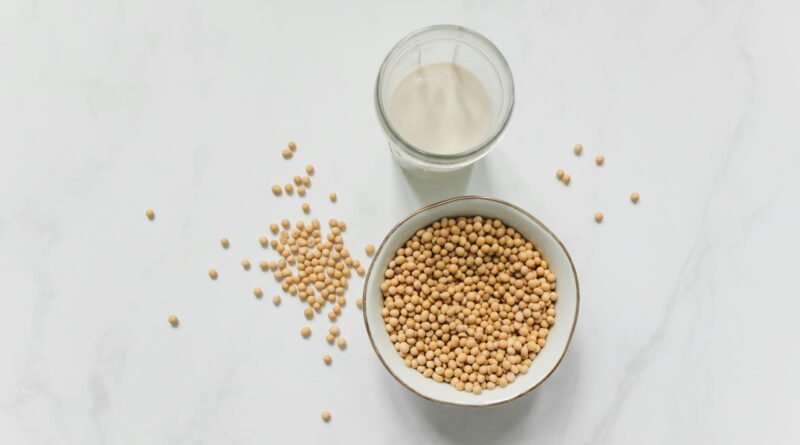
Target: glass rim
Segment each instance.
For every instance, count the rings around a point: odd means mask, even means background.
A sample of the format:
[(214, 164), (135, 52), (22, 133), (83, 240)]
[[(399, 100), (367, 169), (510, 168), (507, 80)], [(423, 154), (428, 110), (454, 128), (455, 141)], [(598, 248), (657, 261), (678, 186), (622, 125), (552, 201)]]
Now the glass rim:
[[(395, 44), (384, 59), (378, 73), (375, 90), (375, 101), (379, 119), (387, 135), (405, 149), (414, 155), (430, 161), (464, 161), (476, 155), (482, 156), (486, 150), (492, 147), (503, 133), (509, 122), (515, 105), (515, 95), (513, 75), (506, 59), (496, 46), (487, 38), (478, 32), (462, 26), (449, 24), (440, 24), (424, 27), (416, 30), (405, 36)], [(490, 137), (469, 150), (461, 153), (453, 154), (441, 154), (433, 153), (416, 146), (401, 136), (391, 123), (381, 97), (381, 88), (383, 84), (383, 79), (388, 69), (388, 64), (391, 58), (406, 44), (414, 38), (424, 34), (442, 30), (461, 32), (479, 41), (492, 53), (497, 57), (500, 68), (507, 74), (510, 81), (509, 90), (510, 102), (501, 123), (493, 131)]]

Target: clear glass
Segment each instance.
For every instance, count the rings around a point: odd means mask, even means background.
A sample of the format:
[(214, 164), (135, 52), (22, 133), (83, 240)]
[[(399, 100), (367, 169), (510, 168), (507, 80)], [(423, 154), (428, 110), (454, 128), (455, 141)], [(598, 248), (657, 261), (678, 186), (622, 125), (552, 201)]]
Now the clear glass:
[[(396, 161), (404, 168), (412, 172), (450, 172), (470, 165), (489, 153), (498, 143), (509, 121), (514, 106), (514, 85), (510, 68), (500, 51), (485, 37), (469, 29), (454, 25), (436, 25), (415, 31), (398, 42), (386, 57), (380, 69), (376, 83), (375, 102), (378, 118), (388, 138), (389, 146)], [(480, 80), (487, 92), (490, 100), (492, 122), (486, 138), (475, 147), (468, 147), (456, 154), (438, 154), (416, 147), (403, 138), (392, 125), (388, 113), (391, 97), (399, 82), (418, 67), (437, 63), (454, 63), (468, 70)]]

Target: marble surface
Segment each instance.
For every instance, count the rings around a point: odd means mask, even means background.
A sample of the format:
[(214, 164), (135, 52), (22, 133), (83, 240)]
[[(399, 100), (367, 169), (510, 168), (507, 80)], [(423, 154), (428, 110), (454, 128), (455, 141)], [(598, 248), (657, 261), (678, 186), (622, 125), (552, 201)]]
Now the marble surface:
[[(800, 439), (799, 275), (800, 109), (800, 3), (793, 1), (438, 2), (90, 1), (67, 2), (10, 0), (0, 2), (0, 444), (554, 443), (798, 443)], [(239, 269), (239, 260), (265, 257), (256, 240), (268, 223), (284, 216), (301, 218), (300, 199), (274, 199), (267, 187), (296, 173), (308, 161), (319, 171), (309, 197), (314, 217), (347, 219), (352, 251), (379, 241), (396, 221), (421, 205), (461, 193), (494, 195), (524, 206), (552, 228), (572, 251), (581, 281), (582, 307), (573, 343), (560, 369), (534, 393), (509, 405), (483, 410), (449, 408), (421, 400), (393, 381), (374, 356), (354, 304), (346, 308), (341, 325), (351, 347), (333, 351), (333, 367), (322, 365), (324, 316), (313, 321), (315, 339), (301, 340), (301, 304), (286, 297), (281, 308), (254, 299), (249, 290), (260, 283), (270, 297), (277, 289), (272, 278)], [(373, 84), (379, 64), (394, 42), (411, 30), (434, 23), (460, 23), (488, 35), (506, 55), (516, 78), (517, 106), (503, 144), (472, 170), (441, 181), (413, 182), (394, 165), (373, 111)], [(292, 162), (282, 160), (278, 152), (289, 138), (301, 146)], [(564, 187), (552, 177), (558, 167), (572, 173), (572, 186)], [(348, 294), (352, 304), (363, 282), (357, 278)], [(574, 141), (586, 145), (582, 158), (571, 154)], [(174, 312), (183, 323), (174, 330), (165, 321)], [(205, 276), (212, 265), (221, 271), (217, 283)], [(607, 156), (602, 169), (591, 161), (597, 152)], [(634, 189), (643, 197), (637, 207), (627, 200)], [(322, 409), (334, 413), (330, 425), (320, 421)], [(597, 209), (606, 213), (602, 226), (591, 219)], [(218, 246), (221, 235), (233, 241), (227, 252)], [(329, 190), (340, 194), (336, 206), (325, 200)], [(152, 223), (143, 214), (149, 206), (158, 214)]]

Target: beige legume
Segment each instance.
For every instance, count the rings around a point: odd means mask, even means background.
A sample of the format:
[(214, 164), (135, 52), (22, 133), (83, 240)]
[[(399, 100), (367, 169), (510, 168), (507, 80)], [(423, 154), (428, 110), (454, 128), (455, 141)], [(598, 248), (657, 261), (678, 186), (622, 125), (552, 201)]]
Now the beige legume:
[(556, 276), (549, 271), (547, 262), (530, 242), (500, 220), (478, 217), (444, 218), (416, 232), (396, 254), (384, 271), (381, 289), (383, 296), (382, 316), (391, 341), (405, 364), (437, 382), (447, 383), (459, 390), (480, 394), (483, 390), (506, 386), (527, 369), (545, 343), (550, 327), (555, 320)]
[[(303, 312), (312, 319), (324, 306), (331, 305), (327, 313), (331, 321), (336, 321), (343, 312), (343, 307), (346, 303), (345, 295), (352, 272), (365, 273), (359, 261), (354, 259), (345, 245), (344, 236), (347, 226), (346, 221), (334, 219), (329, 220), (329, 228), (326, 233), (317, 218), (307, 221), (298, 220), (294, 225), (286, 218), (267, 226), (273, 235), (271, 240), (265, 235), (259, 235), (259, 244), (266, 249), (270, 245), (280, 256), (274, 261), (260, 260), (253, 263), (265, 272), (272, 271), (274, 277), (284, 292), (297, 297), (306, 305)], [(332, 344), (336, 344), (340, 329), (334, 326), (324, 338)], [(265, 292), (259, 288), (253, 288), (253, 294), (258, 298), (262, 298)], [(246, 270), (253, 266), (247, 258), (240, 262)], [(277, 307), (281, 302), (281, 295), (274, 295), (273, 302)], [(309, 182), (310, 179), (301, 178), (301, 182)], [(310, 210), (310, 204), (306, 202), (304, 207)], [(341, 340), (338, 344), (346, 345), (346, 340)], [(300, 189), (306, 186), (297, 186), (298, 194)], [(359, 303), (363, 309), (363, 300)], [(284, 194), (284, 188), (279, 191)]]

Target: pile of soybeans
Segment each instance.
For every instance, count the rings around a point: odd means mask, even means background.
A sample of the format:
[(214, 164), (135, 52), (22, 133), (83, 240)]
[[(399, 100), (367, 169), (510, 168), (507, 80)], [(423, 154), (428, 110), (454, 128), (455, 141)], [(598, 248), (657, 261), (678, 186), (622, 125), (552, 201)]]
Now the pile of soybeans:
[(498, 219), (462, 216), (442, 219), (416, 232), (395, 255), (386, 268), (381, 286), (383, 301), (382, 315), (392, 343), (407, 365), (438, 382), (447, 382), (457, 389), (479, 394), (482, 390), (505, 386), (514, 381), (517, 375), (526, 373), (535, 357), (545, 345), (550, 327), (555, 323), (556, 276), (549, 271), (547, 262), (530, 242), (514, 229)]

